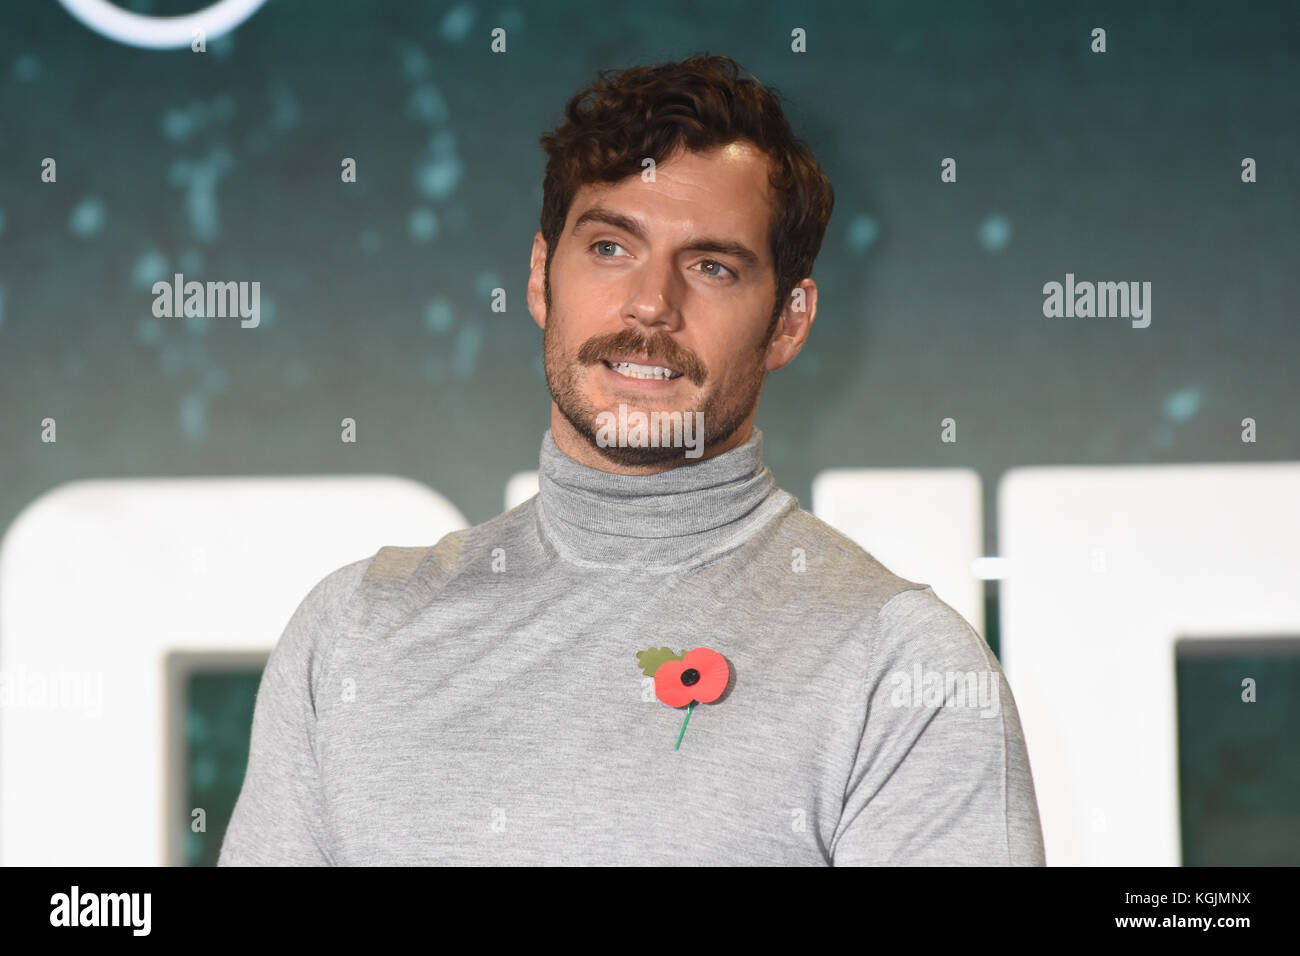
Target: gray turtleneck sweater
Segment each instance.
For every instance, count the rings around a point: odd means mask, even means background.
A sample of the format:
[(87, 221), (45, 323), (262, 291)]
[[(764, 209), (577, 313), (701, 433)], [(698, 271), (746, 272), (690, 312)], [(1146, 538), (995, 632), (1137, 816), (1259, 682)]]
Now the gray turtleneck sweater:
[[(744, 446), (652, 476), (619, 476), (577, 464), (543, 436), (538, 496), (486, 523), (447, 535), (431, 548), (389, 548), (328, 574), (302, 601), (271, 655), (257, 695), (248, 771), (221, 849), (220, 864), (445, 864), (668, 865), (1044, 864), (1044, 852), (1028, 757), (1012, 693), (984, 640), (927, 586), (900, 578), (779, 490), (761, 459), (761, 433), (756, 428)], [(686, 709), (661, 703), (636, 653), (654, 647), (712, 649), (727, 659), (731, 678), (721, 698)]]

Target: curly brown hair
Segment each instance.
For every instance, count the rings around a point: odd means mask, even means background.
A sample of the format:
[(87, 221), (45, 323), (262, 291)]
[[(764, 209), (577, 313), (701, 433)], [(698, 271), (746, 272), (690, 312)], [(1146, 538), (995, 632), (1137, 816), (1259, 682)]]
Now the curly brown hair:
[(811, 273), (833, 209), (833, 187), (805, 142), (794, 135), (782, 111), (777, 91), (764, 85), (730, 57), (703, 53), (679, 62), (598, 72), (598, 82), (572, 96), (565, 107), (565, 121), (539, 139), (548, 159), (544, 177), (540, 229), (547, 244), (546, 281), (548, 303), (550, 265), (574, 198), (581, 185), (594, 182), (614, 183), (641, 171), (646, 156), (659, 163), (681, 146), (696, 153), (747, 139), (770, 158), (769, 181), (777, 202), (770, 235), (777, 293), (767, 332), (770, 337), (790, 290)]

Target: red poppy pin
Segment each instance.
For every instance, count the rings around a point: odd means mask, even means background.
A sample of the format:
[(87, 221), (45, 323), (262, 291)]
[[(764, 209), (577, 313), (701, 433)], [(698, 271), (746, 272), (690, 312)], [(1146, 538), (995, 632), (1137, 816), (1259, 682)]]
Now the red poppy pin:
[(679, 747), (695, 703), (712, 703), (724, 692), (729, 680), (729, 667), (723, 655), (707, 647), (699, 647), (687, 652), (677, 653), (666, 647), (652, 648), (637, 652), (637, 659), (643, 673), (654, 678), (656, 697), (671, 707), (688, 707), (675, 749)]

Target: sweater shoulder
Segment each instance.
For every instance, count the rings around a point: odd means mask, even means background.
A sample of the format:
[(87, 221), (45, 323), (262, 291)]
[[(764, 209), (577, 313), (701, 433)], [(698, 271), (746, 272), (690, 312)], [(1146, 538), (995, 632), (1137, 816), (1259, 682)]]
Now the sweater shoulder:
[(937, 595), (929, 583), (913, 581), (895, 573), (851, 539), (802, 509), (793, 510), (787, 532), (793, 540), (804, 538), (821, 542), (822, 562), (812, 586), (821, 589), (819, 597), (829, 603), (834, 602), (867, 626), (875, 668), (894, 668), (902, 660), (920, 657), (973, 670), (998, 666), (983, 636), (957, 611)]
[(813, 596), (838, 604), (855, 613), (877, 611), (895, 596), (907, 591), (921, 591), (930, 588), (927, 583), (914, 581), (895, 573), (859, 544), (822, 520), (796, 505), (781, 523), (772, 547), (781, 560), (788, 554), (793, 567), (802, 568), (803, 580)]
[(493, 574), (507, 567), (518, 568), (534, 561), (539, 550), (536, 543), (534, 511), (535, 502), (533, 498), (482, 523), (447, 533), (434, 544), (423, 546), (384, 546), (369, 560), (357, 591), (357, 597), (370, 613), (390, 617), (404, 615), (448, 588), (457, 585), (472, 585), (477, 577)]

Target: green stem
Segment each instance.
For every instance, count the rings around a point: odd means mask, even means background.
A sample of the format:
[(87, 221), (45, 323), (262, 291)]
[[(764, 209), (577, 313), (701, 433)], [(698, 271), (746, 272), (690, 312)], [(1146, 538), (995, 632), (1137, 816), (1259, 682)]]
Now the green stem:
[(679, 749), (681, 741), (694, 706), (695, 701), (691, 701), (688, 707), (686, 715), (675, 749)]

